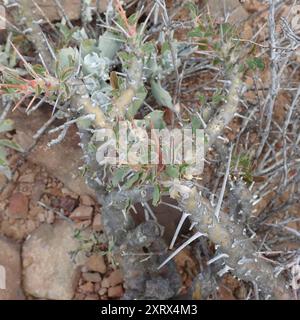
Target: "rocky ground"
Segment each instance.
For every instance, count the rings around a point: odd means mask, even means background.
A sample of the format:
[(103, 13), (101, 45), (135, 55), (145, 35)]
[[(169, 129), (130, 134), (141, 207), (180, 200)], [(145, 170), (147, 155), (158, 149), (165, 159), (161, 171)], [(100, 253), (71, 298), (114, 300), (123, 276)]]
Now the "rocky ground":
[[(0, 248), (0, 264), (6, 269), (6, 284), (7, 290), (0, 290), (0, 299), (98, 299), (119, 298), (123, 295), (122, 276), (109, 253), (108, 243), (102, 230), (101, 219), (101, 211), (93, 197), (93, 192), (85, 187), (84, 179), (72, 168), (76, 168), (78, 172), (78, 164), (74, 159), (73, 163), (68, 162), (68, 154), (76, 159), (80, 150), (76, 143), (72, 146), (69, 139), (63, 148), (59, 147), (48, 152), (47, 138), (37, 144), (27, 160), (19, 154), (12, 152), (10, 156), (11, 168), (14, 173), (12, 181), (7, 181), (4, 176), (0, 176)], [(31, 133), (44, 121), (35, 117), (23, 129), (21, 120), (22, 114), (17, 112), (13, 115), (16, 124), (16, 132), (9, 137), (19, 142), (25, 150), (31, 142)], [(58, 167), (57, 161), (62, 158), (66, 160)], [(56, 172), (55, 176), (49, 172)], [(61, 177), (64, 182), (56, 178)]]
[(120, 298), (123, 294), (122, 275), (109, 256), (108, 247), (105, 236), (102, 231), (100, 209), (89, 195), (79, 195), (66, 188), (59, 180), (48, 174), (45, 169), (31, 163), (26, 163), (23, 167), (24, 171), (16, 171), (13, 184), (5, 188), (1, 195), (0, 249), (0, 264), (6, 269), (6, 284), (7, 290), (0, 290), (0, 299), (21, 299), (25, 298), (52, 299), (95, 299)]

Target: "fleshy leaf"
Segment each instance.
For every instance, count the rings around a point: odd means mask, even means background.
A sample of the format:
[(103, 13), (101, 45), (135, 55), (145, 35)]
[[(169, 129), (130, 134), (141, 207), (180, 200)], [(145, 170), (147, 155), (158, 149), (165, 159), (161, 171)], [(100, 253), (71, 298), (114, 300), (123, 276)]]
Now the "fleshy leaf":
[(6, 139), (1, 139), (0, 142), (0, 147), (6, 147), (22, 152), (23, 150), (18, 144), (10, 140)]
[(152, 204), (155, 206), (157, 206), (160, 200), (160, 189), (158, 185), (156, 184), (154, 187), (153, 193), (153, 197)]
[(174, 108), (172, 100), (170, 93), (163, 88), (160, 83), (153, 80), (151, 82), (151, 86), (152, 94), (160, 106), (164, 106), (169, 108), (172, 110), (174, 110)]
[(121, 45), (121, 42), (116, 34), (112, 33), (113, 32), (106, 31), (99, 39), (99, 43), (98, 48), (100, 52), (101, 56), (101, 57), (106, 58), (113, 60), (115, 56)]
[(139, 180), (140, 174), (139, 172), (136, 172), (132, 177), (128, 179), (124, 185), (125, 190), (126, 189), (129, 189)]
[(8, 119), (5, 120), (0, 123), (0, 133), (1, 133), (13, 130), (14, 128), (14, 124), (12, 120)]

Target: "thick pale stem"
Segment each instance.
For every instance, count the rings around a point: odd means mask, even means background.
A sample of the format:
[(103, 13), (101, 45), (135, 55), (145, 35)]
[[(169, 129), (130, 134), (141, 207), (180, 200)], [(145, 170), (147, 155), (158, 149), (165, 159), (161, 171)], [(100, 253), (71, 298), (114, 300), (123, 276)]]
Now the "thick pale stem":
[(206, 151), (215, 143), (217, 139), (222, 133), (225, 127), (231, 122), (235, 115), (237, 111), (239, 102), (239, 94), (242, 84), (241, 79), (241, 75), (238, 71), (239, 66), (237, 65), (233, 69), (232, 83), (227, 99), (227, 101), (221, 108), (217, 115), (213, 117), (213, 118), (208, 124), (205, 130), (207, 137), (207, 142), (205, 146)]
[(188, 197), (178, 199), (180, 206), (187, 212), (191, 213), (190, 219), (192, 223), (195, 222), (195, 227), (197, 231), (208, 235), (208, 238), (218, 246), (221, 252), (229, 256), (225, 260), (226, 264), (234, 275), (243, 280), (255, 283), (266, 298), (275, 299), (291, 299), (290, 293), (283, 278), (280, 276), (276, 277), (272, 266), (256, 254), (257, 250), (252, 240), (244, 234), (244, 230), (237, 224), (230, 220), (229, 216), (221, 212), (218, 220), (215, 216), (214, 209), (206, 198), (203, 198), (197, 191), (195, 187), (191, 191)]

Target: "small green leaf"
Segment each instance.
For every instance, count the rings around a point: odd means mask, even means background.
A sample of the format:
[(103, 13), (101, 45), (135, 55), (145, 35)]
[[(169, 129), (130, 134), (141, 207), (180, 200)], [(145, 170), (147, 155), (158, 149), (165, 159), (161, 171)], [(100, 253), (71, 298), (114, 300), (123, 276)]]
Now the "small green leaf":
[(0, 158), (0, 167), (7, 167), (8, 165), (6, 159)]
[(136, 24), (137, 24), (139, 18), (139, 14), (137, 13), (135, 13), (131, 15), (128, 19), (129, 24), (132, 26)]
[(214, 33), (212, 29), (205, 27), (207, 26), (198, 25), (198, 26), (189, 32), (188, 31), (188, 36), (193, 37), (197, 37), (201, 39), (201, 42), (207, 41), (210, 39), (206, 39), (214, 35)]
[(224, 101), (226, 97), (220, 93), (222, 93), (222, 90), (220, 89), (218, 89), (212, 97), (212, 101), (214, 104), (218, 104), (223, 101)]
[(12, 120), (8, 119), (5, 120), (1, 122), (0, 123), (0, 133), (1, 133), (13, 130), (14, 128), (14, 124)]
[(6, 147), (22, 152), (23, 150), (18, 144), (10, 140), (6, 139), (2, 139), (1, 141), (0, 139), (0, 147), (3, 146), (1, 147)]
[(61, 38), (63, 39), (63, 44), (67, 45), (71, 40), (72, 36), (76, 31), (77, 33), (78, 27), (75, 27), (71, 29), (69, 29), (69, 27), (62, 23), (58, 23), (57, 25), (62, 36)]
[(205, 34), (205, 32), (203, 28), (201, 27), (203, 26), (197, 26), (197, 27), (192, 30), (193, 31), (188, 32), (188, 36), (191, 37), (195, 37), (204, 38)]
[(123, 42), (119, 41), (119, 36), (111, 32), (107, 31), (99, 38), (99, 43), (98, 48), (101, 54), (101, 57), (106, 58), (110, 59), (108, 60), (113, 60), (122, 43)]
[(156, 183), (154, 186), (153, 194), (153, 198), (152, 202), (153, 206), (157, 206), (160, 200), (160, 189), (158, 185)]
[(64, 48), (59, 51), (57, 55), (57, 66), (59, 74), (62, 74), (66, 69), (73, 68), (77, 65), (78, 61), (78, 57), (79, 57), (77, 49), (74, 49), (70, 47), (68, 48)]
[[(213, 59), (213, 65), (216, 66), (222, 63), (222, 59), (221, 61), (219, 57), (217, 57)], [(218, 48), (217, 50), (219, 50)]]
[(170, 49), (171, 51), (170, 46), (168, 42), (164, 42), (162, 45), (161, 52), (163, 54), (170, 51)]
[(60, 76), (60, 80), (63, 82), (65, 82), (74, 72), (74, 68), (67, 68), (64, 70), (62, 70), (62, 72)]
[(143, 173), (142, 171), (142, 174), (140, 178), (140, 184), (146, 183), (144, 182), (149, 179), (149, 172), (148, 171), (144, 171)]
[(258, 70), (263, 71), (265, 67), (265, 65), (262, 59), (260, 58), (255, 58), (257, 57), (249, 59), (246, 61), (248, 66), (251, 70), (255, 70), (260, 69)]
[(201, 94), (198, 96), (199, 101), (202, 105), (206, 103), (206, 99), (205, 95)]
[(192, 129), (194, 133), (196, 129), (203, 129), (202, 123), (199, 117), (195, 115), (192, 115), (191, 119)]
[(130, 189), (139, 179), (140, 175), (140, 172), (136, 172), (130, 179), (128, 179), (124, 185), (124, 186), (125, 191), (126, 189)]
[(93, 120), (82, 117), (77, 119), (76, 123), (79, 129), (84, 130), (86, 130), (91, 127), (91, 126), (93, 122)]
[(112, 185), (115, 187), (117, 187), (119, 183), (123, 181), (124, 177), (126, 176), (130, 169), (127, 167), (122, 167), (118, 168), (114, 174), (113, 178), (112, 179)]
[(117, 55), (121, 61), (123, 65), (124, 64), (128, 63), (134, 58), (134, 54), (126, 52), (127, 51), (119, 51), (117, 54)]
[(33, 70), (39, 75), (44, 76), (46, 74), (46, 70), (42, 65), (38, 64), (34, 65), (33, 66)]
[(179, 170), (180, 174), (184, 174), (186, 170), (189, 166), (189, 165), (185, 163), (179, 166)]
[(6, 148), (0, 147), (0, 157), (1, 165), (5, 165), (3, 164), (7, 165), (6, 159), (7, 153), (5, 149)]
[(192, 19), (198, 18), (197, 17), (199, 14), (199, 10), (197, 6), (191, 1), (187, 3), (186, 2), (185, 6), (190, 12)]
[(172, 110), (174, 110), (174, 108), (172, 100), (170, 93), (163, 88), (160, 83), (153, 80), (151, 82), (151, 86), (152, 94), (160, 106), (164, 106), (169, 108)]
[(179, 167), (177, 166), (171, 165), (167, 165), (165, 171), (168, 176), (174, 178), (178, 178), (179, 176)]

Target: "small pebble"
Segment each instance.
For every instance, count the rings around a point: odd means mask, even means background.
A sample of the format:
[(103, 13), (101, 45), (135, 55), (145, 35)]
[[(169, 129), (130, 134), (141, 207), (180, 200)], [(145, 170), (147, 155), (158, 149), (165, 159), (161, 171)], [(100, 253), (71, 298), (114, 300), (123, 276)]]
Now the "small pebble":
[(91, 271), (99, 272), (102, 274), (106, 273), (107, 268), (103, 256), (99, 254), (93, 254), (93, 255), (89, 257), (86, 263), (86, 267)]
[(119, 286), (112, 287), (108, 289), (108, 297), (111, 298), (118, 298), (122, 297), (124, 293), (123, 288), (121, 285), (117, 285)]
[(88, 272), (84, 273), (83, 272), (82, 276), (85, 281), (94, 283), (99, 282), (101, 282), (101, 277), (99, 273), (95, 273)]

